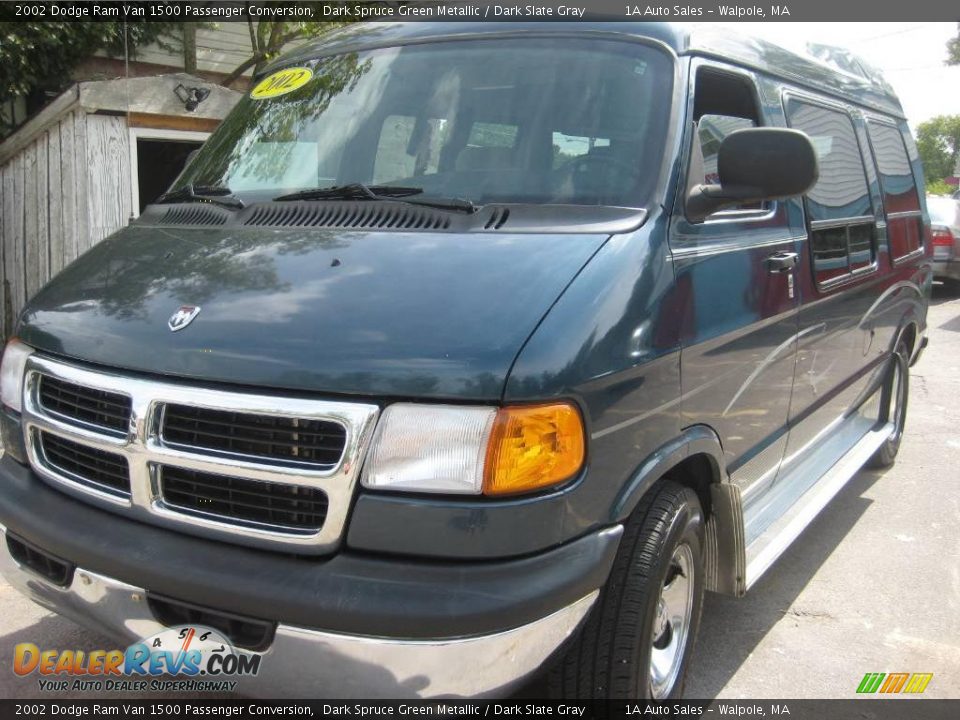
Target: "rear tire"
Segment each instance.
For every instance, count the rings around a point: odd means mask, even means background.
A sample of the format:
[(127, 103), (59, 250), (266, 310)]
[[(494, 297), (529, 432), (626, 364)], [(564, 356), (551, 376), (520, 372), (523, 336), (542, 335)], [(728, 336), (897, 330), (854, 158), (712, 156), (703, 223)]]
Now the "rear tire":
[(902, 439), (905, 425), (909, 395), (909, 361), (910, 353), (906, 344), (901, 340), (893, 354), (881, 394), (882, 417), (894, 424), (894, 429), (890, 436), (867, 462), (867, 468), (882, 469), (892, 466), (896, 459)]
[(666, 479), (649, 491), (628, 521), (611, 574), (582, 630), (549, 675), (548, 685), (551, 696), (582, 699), (680, 698), (699, 625), (704, 593), (703, 551), (704, 519), (698, 497), (692, 490)]

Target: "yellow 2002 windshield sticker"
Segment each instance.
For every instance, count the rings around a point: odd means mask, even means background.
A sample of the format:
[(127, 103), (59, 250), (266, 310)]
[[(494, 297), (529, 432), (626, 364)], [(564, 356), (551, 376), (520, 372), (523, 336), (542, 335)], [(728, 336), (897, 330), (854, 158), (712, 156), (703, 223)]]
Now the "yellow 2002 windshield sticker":
[(305, 85), (312, 78), (313, 73), (309, 68), (301, 67), (294, 67), (278, 71), (261, 80), (252, 90), (250, 96), (256, 100), (276, 97), (291, 92)]

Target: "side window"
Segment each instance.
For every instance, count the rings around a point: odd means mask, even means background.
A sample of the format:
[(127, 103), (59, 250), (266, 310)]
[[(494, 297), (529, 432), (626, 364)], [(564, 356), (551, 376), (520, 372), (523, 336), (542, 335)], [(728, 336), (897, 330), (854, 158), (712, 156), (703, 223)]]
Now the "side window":
[[(727, 136), (739, 130), (757, 127), (761, 124), (756, 95), (753, 81), (747, 76), (728, 72), (708, 66), (698, 68), (696, 75), (694, 98), (694, 115), (697, 125), (697, 140), (703, 158), (704, 174), (703, 178), (688, 178), (689, 181), (713, 184), (718, 183), (717, 161), (720, 145)], [(713, 215), (718, 218), (746, 212), (750, 213), (765, 210), (769, 203), (749, 203), (726, 208)]]
[(872, 266), (876, 257), (876, 248), (873, 213), (863, 160), (851, 117), (846, 112), (793, 100), (788, 104), (788, 121), (791, 127), (804, 131), (810, 138), (817, 152), (820, 169), (819, 180), (806, 196), (805, 203), (810, 226), (811, 247), (816, 280), (820, 284), (831, 282)]
[(917, 188), (903, 138), (899, 130), (893, 126), (871, 120), (867, 125), (879, 172), (891, 255), (893, 259), (901, 258), (918, 250), (922, 244), (922, 219)]
[(719, 179), (717, 172), (717, 157), (720, 145), (728, 135), (738, 130), (756, 127), (756, 122), (752, 119), (724, 115), (706, 114), (700, 118), (697, 129), (704, 163), (704, 175), (703, 182), (707, 184), (717, 183)]

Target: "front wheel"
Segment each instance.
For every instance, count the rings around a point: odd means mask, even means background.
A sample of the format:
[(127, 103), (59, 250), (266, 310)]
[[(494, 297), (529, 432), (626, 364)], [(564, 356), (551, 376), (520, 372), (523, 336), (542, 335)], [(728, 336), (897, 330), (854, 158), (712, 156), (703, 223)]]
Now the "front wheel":
[(870, 459), (867, 464), (869, 468), (882, 469), (893, 465), (899, 450), (905, 425), (909, 392), (909, 350), (904, 342), (900, 341), (891, 359), (891, 363), (881, 393), (881, 405), (883, 416), (893, 427), (889, 437)]
[(548, 678), (551, 695), (583, 699), (614, 699), (647, 698), (661, 700), (680, 697), (699, 625), (704, 593), (703, 570), (704, 517), (697, 495), (691, 490), (666, 479), (647, 495), (629, 519), (612, 572), (589, 619)]

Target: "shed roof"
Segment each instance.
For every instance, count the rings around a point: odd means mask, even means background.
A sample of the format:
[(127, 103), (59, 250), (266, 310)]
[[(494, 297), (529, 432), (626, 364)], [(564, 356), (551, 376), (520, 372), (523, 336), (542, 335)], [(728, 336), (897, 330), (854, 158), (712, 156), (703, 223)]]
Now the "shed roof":
[[(69, 88), (0, 144), (0, 164), (4, 163), (50, 126), (69, 112), (79, 109), (89, 113), (102, 112), (123, 114), (130, 113), (163, 116), (175, 116), (214, 120), (221, 120), (241, 97), (241, 93), (186, 73), (173, 73), (162, 75), (79, 82)], [(208, 96), (193, 112), (188, 112), (173, 90), (180, 84), (189, 87), (197, 87), (210, 91)]]

